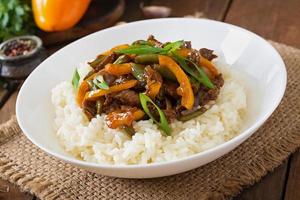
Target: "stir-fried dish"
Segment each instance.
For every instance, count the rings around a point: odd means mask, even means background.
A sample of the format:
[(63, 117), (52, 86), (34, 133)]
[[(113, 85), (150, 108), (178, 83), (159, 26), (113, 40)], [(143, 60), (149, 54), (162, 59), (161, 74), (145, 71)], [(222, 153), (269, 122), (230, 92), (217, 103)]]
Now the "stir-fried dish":
[(171, 135), (172, 131), (170, 125), (174, 120), (187, 121), (196, 117), (202, 114), (207, 110), (206, 105), (211, 101), (217, 99), (220, 89), (224, 83), (222, 76), (211, 61), (217, 57), (212, 50), (204, 48), (197, 50), (192, 48), (191, 42), (185, 41), (179, 41), (162, 43), (151, 36), (146, 40), (140, 40), (136, 41), (131, 44), (123, 44), (115, 47), (110, 50), (98, 55), (96, 59), (88, 63), (93, 68), (79, 84), (80, 77), (78, 71), (76, 70), (73, 77), (72, 83), (76, 91), (76, 100), (78, 104), (83, 110), (88, 119), (90, 120), (98, 115), (106, 114), (106, 122), (108, 126), (113, 129), (122, 129), (133, 136), (135, 132), (133, 125), (135, 121), (150, 119), (167, 135)]

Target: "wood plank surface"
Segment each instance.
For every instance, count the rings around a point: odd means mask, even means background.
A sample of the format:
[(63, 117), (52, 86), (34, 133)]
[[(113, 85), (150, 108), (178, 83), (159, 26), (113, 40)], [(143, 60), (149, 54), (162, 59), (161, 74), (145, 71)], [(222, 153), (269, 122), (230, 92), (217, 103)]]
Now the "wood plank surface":
[(294, 46), (300, 48), (300, 0), (263, 0), (265, 1), (257, 0), (233, 0), (230, 8), (226, 16), (225, 21), (245, 28), (258, 34), (267, 39), (273, 40)]
[(214, 1), (208, 0), (196, 1), (176, 0), (177, 1), (171, 0), (152, 0), (150, 4), (151, 5), (158, 5), (167, 6), (173, 9), (172, 10), (171, 16), (181, 17), (187, 15), (191, 15), (197, 12), (203, 13), (203, 17), (211, 19), (220, 20), (222, 20), (224, 16), (225, 15), (230, 2), (230, 0)]
[[(248, 29), (260, 35), (265, 38), (295, 46), (300, 47), (300, 6), (300, 0), (288, 0), (284, 1), (278, 0), (267, 0), (263, 1), (257, 0), (233, 0), (225, 18), (225, 22), (231, 23)], [(283, 164), (265, 177), (258, 183), (243, 192), (235, 199), (262, 199), (267, 200), (280, 199), (284, 198), (284, 195), (288, 196), (289, 190), (293, 191), (295, 189), (288, 189), (292, 186), (287, 185), (286, 194), (284, 194), (285, 189), (286, 175), (288, 171), (288, 162), (284, 162)], [(299, 191), (300, 181), (292, 178), (293, 182), (298, 186)], [(300, 172), (300, 163), (294, 170), (299, 174)], [(292, 161), (292, 163), (296, 161)]]
[(285, 198), (287, 200), (299, 200), (300, 198), (300, 149), (299, 149), (291, 156), (291, 160), (288, 178), (286, 187)]
[(259, 182), (250, 187), (245, 189), (236, 197), (232, 200), (278, 200), (282, 199), (284, 195), (283, 191), (284, 191), (285, 182), (285, 178), (287, 170), (288, 164), (287, 166), (288, 160), (286, 160), (286, 161), (272, 172), (268, 174)]

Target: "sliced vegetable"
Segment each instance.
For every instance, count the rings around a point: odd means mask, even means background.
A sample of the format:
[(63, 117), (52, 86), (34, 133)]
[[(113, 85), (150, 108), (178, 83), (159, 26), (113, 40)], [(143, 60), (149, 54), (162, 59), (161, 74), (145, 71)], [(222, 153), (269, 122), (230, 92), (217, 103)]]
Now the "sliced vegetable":
[(133, 41), (132, 45), (147, 45), (152, 46), (152, 44), (148, 41), (142, 40), (138, 40), (134, 42)]
[(122, 45), (118, 45), (114, 47), (108, 51), (102, 53), (101, 55), (107, 55), (105, 56), (112, 54), (114, 52), (116, 52), (120, 50), (126, 49), (130, 47), (128, 44), (120, 44)]
[(155, 98), (159, 92), (162, 84), (159, 82), (156, 82), (149, 84), (147, 89), (146, 91), (146, 95), (150, 97), (151, 99), (155, 99)]
[(131, 67), (132, 73), (135, 78), (140, 81), (144, 81), (144, 72), (145, 66), (143, 65), (132, 63), (131, 62)]
[(103, 55), (99, 55), (96, 59), (91, 62), (87, 63), (93, 68), (94, 68), (102, 62), (107, 56)]
[(133, 136), (135, 133), (135, 131), (133, 127), (132, 126), (128, 126), (124, 125), (122, 128), (129, 136)]
[(140, 55), (136, 56), (134, 61), (136, 62), (134, 63), (145, 64), (151, 64), (158, 63), (158, 55), (156, 54), (142, 54), (144, 55)]
[(178, 41), (169, 43), (162, 48), (170, 53), (174, 52), (175, 51), (181, 47), (183, 45), (184, 41), (182, 40)]
[(80, 77), (78, 72), (77, 69), (76, 69), (73, 75), (72, 82), (72, 83), (74, 90), (77, 90), (79, 83)]
[(183, 41), (177, 41), (175, 42), (169, 43), (164, 47), (163, 48), (155, 47), (148, 45), (132, 45), (129, 47), (128, 48), (119, 50), (119, 49), (114, 51), (114, 52), (124, 54), (134, 54), (138, 55), (145, 54), (167, 54), (171, 52), (175, 51), (180, 48), (183, 44)]
[(92, 100), (90, 101), (96, 100), (100, 97), (110, 93), (117, 92), (134, 87), (137, 83), (137, 80), (128, 80), (130, 81), (126, 81), (118, 85), (114, 85), (110, 87), (109, 88), (108, 90), (100, 89), (93, 91), (91, 91), (85, 94), (84, 100)]
[(163, 77), (170, 80), (175, 81), (177, 80), (175, 76), (169, 69), (158, 64), (154, 64), (156, 65), (153, 65), (155, 70), (157, 70), (161, 75)]
[(107, 84), (103, 78), (103, 76), (99, 75), (95, 77), (93, 81), (93, 82), (99, 89), (103, 89), (108, 90), (109, 88), (108, 84)]
[(97, 114), (101, 114), (103, 109), (104, 100), (102, 99), (100, 99), (96, 101), (96, 112)]
[(82, 107), (82, 104), (84, 100), (84, 98), (86, 94), (90, 89), (90, 85), (89, 84), (87, 81), (83, 81), (80, 85), (78, 89), (77, 96), (76, 95), (76, 100), (79, 106)]
[(190, 81), (189, 82), (189, 78), (187, 76), (177, 63), (171, 58), (167, 56), (161, 55), (159, 55), (159, 64), (164, 67), (167, 67), (175, 76), (179, 84), (182, 91), (182, 95), (181, 104), (183, 106), (187, 109), (191, 109), (193, 107), (194, 101), (194, 96)]
[(128, 55), (123, 55), (119, 56), (115, 62), (112, 64), (121, 64), (129, 62), (131, 59)]
[(189, 62), (196, 68), (200, 75), (200, 77), (199, 82), (200, 82), (204, 85), (211, 89), (214, 88), (214, 84), (211, 81), (206, 74), (204, 70), (195, 63), (189, 60), (186, 60)]
[(201, 109), (201, 108), (197, 110), (196, 111), (186, 115), (182, 115), (179, 119), (181, 121), (187, 121), (199, 116), (203, 114), (206, 110), (207, 109)]
[[(170, 136), (171, 134), (171, 128), (170, 128), (167, 120), (164, 113), (163, 112), (148, 96), (142, 93), (140, 93), (139, 96), (142, 107), (147, 115), (158, 125), (160, 129), (162, 129), (165, 133), (166, 135)], [(158, 121), (154, 118), (149, 109), (147, 103), (151, 103), (156, 108), (158, 112), (160, 117), (160, 121)]]
[(210, 71), (213, 77), (217, 76), (218, 75), (218, 71), (214, 65), (208, 60), (205, 58), (201, 56), (200, 55), (199, 62), (200, 66), (204, 67)]
[(105, 65), (105, 71), (113, 75), (114, 75), (118, 76), (127, 74), (131, 73), (131, 65), (130, 63), (126, 63), (124, 64), (109, 64)]
[(166, 51), (164, 49), (150, 46), (148, 45), (132, 45), (130, 48), (119, 50), (114, 51), (114, 52), (124, 54), (137, 54), (135, 55), (145, 54), (162, 53), (162, 52), (166, 53)]
[[(198, 81), (204, 85), (209, 88), (213, 88), (214, 86), (213, 84), (208, 77), (204, 71), (198, 66), (193, 62), (190, 60), (184, 58), (173, 52), (173, 55), (176, 60), (184, 70), (186, 72), (189, 74)], [(187, 63), (187, 62), (191, 63), (198, 72), (198, 73), (194, 71), (196, 70), (191, 69)]]
[(182, 57), (186, 58), (189, 54), (190, 54), (191, 50), (187, 48), (181, 48), (177, 50), (176, 49), (175, 53)]
[(126, 110), (119, 110), (111, 112), (107, 115), (107, 125), (111, 128), (115, 129), (117, 128), (121, 128), (125, 126), (129, 127), (132, 126), (132, 122), (135, 121), (136, 121), (144, 117), (144, 113), (142, 110), (135, 108), (130, 108)]

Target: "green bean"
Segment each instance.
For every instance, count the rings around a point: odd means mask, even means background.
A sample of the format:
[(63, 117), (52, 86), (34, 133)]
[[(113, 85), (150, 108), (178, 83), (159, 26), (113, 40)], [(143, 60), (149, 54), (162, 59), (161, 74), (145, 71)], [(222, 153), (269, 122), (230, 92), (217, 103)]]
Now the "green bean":
[(96, 101), (96, 110), (97, 114), (101, 114), (103, 109), (103, 105), (104, 103), (103, 99), (100, 99)]
[(135, 63), (144, 64), (151, 64), (158, 63), (158, 55), (156, 54), (142, 54), (144, 55), (139, 55), (135, 57)]
[(118, 57), (116, 61), (114, 61), (114, 64), (120, 64), (129, 62), (131, 59), (128, 55), (122, 55)]
[(196, 111), (186, 115), (182, 115), (179, 119), (179, 121), (185, 121), (183, 122), (190, 120), (203, 114), (206, 110), (207, 109), (201, 108), (197, 110)]
[(126, 126), (126, 125), (121, 128), (130, 136), (134, 135), (135, 133), (135, 129), (131, 126)]
[(99, 55), (96, 59), (91, 62), (87, 63), (93, 68), (94, 68), (104, 60), (107, 56), (103, 55)]
[(142, 40), (138, 40), (134, 42), (133, 41), (132, 45), (147, 45), (154, 46), (148, 41)]
[(131, 64), (132, 74), (136, 79), (140, 81), (144, 81), (144, 72), (145, 66), (140, 64), (132, 63)]
[(174, 81), (178, 81), (177, 80), (175, 76), (168, 68), (164, 67), (160, 66), (162, 65), (155, 64), (154, 67), (154, 69), (160, 73), (164, 78)]

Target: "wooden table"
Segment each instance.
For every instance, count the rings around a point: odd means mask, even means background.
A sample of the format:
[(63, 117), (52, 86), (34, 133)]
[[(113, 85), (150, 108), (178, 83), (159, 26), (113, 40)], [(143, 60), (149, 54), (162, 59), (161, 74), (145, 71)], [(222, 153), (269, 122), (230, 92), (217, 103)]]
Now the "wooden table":
[[(181, 16), (194, 14), (196, 12), (202, 13), (204, 17), (217, 20), (222, 21), (244, 27), (268, 39), (287, 44), (300, 48), (300, 0), (287, 0), (285, 1), (279, 0), (186, 0), (149, 0), (144, 3), (151, 5), (164, 5), (173, 8), (172, 16)], [(300, 200), (300, 151), (298, 150), (287, 159), (278, 167), (272, 172), (268, 174), (259, 182), (243, 190), (235, 199), (275, 200), (277, 199)], [(5, 97), (6, 101), (0, 110), (0, 123), (4, 122), (10, 118), (15, 112), (15, 104), (19, 86), (16, 86), (7, 91), (0, 91), (0, 98)], [(6, 193), (0, 192), (0, 200), (28, 200), (37, 199), (33, 195), (26, 193), (22, 193), (18, 188), (4, 180), (0, 180), (0, 186), (8, 186), (10, 191)], [(142, 15), (139, 9), (140, 0), (128, 0), (126, 3), (126, 10), (121, 20), (129, 22), (143, 19)], [(67, 43), (46, 47), (50, 54), (54, 52)]]

